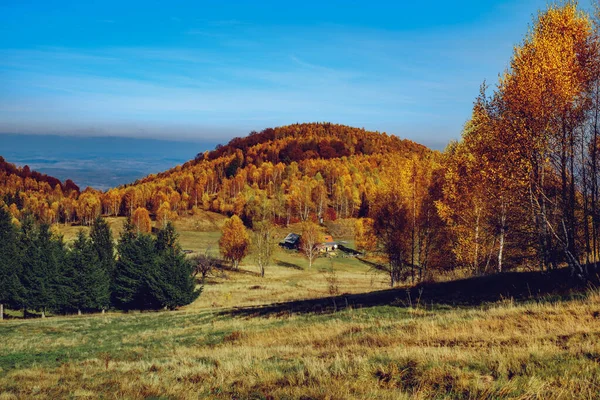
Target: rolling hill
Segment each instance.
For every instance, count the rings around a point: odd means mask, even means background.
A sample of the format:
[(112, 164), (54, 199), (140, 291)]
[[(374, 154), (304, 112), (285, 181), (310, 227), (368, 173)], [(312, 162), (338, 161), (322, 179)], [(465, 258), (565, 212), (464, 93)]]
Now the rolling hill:
[[(218, 145), (214, 150), (198, 154), (194, 159), (161, 173), (149, 175), (133, 183), (102, 192), (89, 188), (81, 193), (71, 180), (63, 184), (57, 179), (6, 163), (2, 160), (0, 172), (1, 201), (15, 212), (31, 211), (38, 219), (48, 222), (74, 222), (89, 221), (93, 215), (128, 216), (138, 207), (145, 207), (154, 215), (162, 206), (173, 218), (200, 209), (229, 215), (238, 213), (250, 225), (260, 207), (272, 219), (284, 223), (312, 219), (332, 220), (339, 217), (368, 216), (368, 202), (372, 199), (377, 188), (388, 180), (407, 189), (415, 179), (428, 181), (440, 155), (419, 144), (390, 135), (329, 123), (305, 123), (265, 129), (242, 138), (235, 138), (225, 145)], [(18, 200), (13, 196), (17, 190), (20, 194)], [(32, 184), (33, 180), (44, 184)], [(58, 183), (61, 190), (55, 190)]]

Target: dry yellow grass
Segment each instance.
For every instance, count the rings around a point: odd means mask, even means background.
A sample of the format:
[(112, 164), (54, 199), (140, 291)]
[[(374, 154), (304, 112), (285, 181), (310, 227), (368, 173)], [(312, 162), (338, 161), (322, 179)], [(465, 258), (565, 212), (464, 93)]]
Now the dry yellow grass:
[(177, 312), (59, 318), (42, 321), (9, 321), (0, 325), (3, 340), (0, 345), (0, 387), (4, 398), (110, 397), (115, 398), (308, 398), (331, 399), (367, 398), (397, 399), (402, 398), (596, 398), (600, 387), (600, 323), (600, 295), (594, 293), (586, 299), (554, 303), (501, 304), (467, 309), (402, 309), (388, 306), (351, 310), (325, 315), (296, 315), (274, 318), (241, 318), (211, 311), (196, 311), (197, 305)]
[[(78, 232), (82, 230), (89, 235), (90, 227), (86, 226), (57, 224), (53, 226), (64, 238), (65, 242), (69, 243), (73, 242), (76, 238)], [(105, 218), (109, 225), (113, 234), (115, 241), (123, 230), (123, 225), (125, 221), (125, 217), (109, 217)]]

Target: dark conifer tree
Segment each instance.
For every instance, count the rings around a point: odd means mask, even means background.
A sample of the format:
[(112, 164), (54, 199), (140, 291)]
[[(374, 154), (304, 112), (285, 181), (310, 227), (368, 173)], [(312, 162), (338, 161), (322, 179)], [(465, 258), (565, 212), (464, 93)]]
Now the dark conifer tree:
[(110, 296), (108, 274), (104, 266), (100, 261), (97, 252), (90, 239), (89, 240), (81, 230), (69, 254), (69, 263), (72, 270), (72, 299), (71, 303), (79, 312), (83, 311), (96, 311), (108, 308)]
[(4, 306), (15, 308), (19, 306), (22, 302), (23, 289), (19, 278), (20, 274), (20, 258), (19, 254), (17, 230), (13, 224), (9, 213), (2, 207), (0, 207), (0, 321), (4, 316)]
[(51, 232), (50, 225), (42, 224), (39, 228), (38, 241), (44, 273), (48, 282), (46, 293), (42, 300), (40, 311), (44, 317), (46, 310), (61, 312), (67, 311), (70, 307), (72, 296), (72, 275), (67, 256), (67, 251), (62, 236), (57, 236)]
[(156, 243), (156, 261), (155, 268), (152, 269), (152, 273), (148, 274), (148, 286), (153, 296), (161, 306), (171, 309), (188, 304), (195, 300), (200, 295), (200, 290), (196, 290), (196, 284), (193, 275), (193, 265), (187, 260), (178, 243), (178, 236), (172, 224), (168, 223), (166, 227), (158, 232)]
[(25, 318), (29, 309), (35, 308), (36, 304), (35, 299), (35, 289), (37, 280), (36, 275), (39, 253), (36, 243), (37, 239), (37, 232), (33, 217), (30, 213), (23, 216), (19, 233), (19, 253), (21, 256), (21, 267), (20, 276), (23, 289), (21, 299), (24, 316)]
[(51, 243), (53, 255), (51, 260), (53, 273), (51, 279), (51, 292), (53, 296), (52, 300), (48, 307), (54, 312), (69, 313), (74, 310), (73, 303), (73, 288), (74, 272), (69, 262), (68, 251), (63, 241), (62, 237), (58, 238), (51, 237)]
[(368, 198), (365, 192), (361, 192), (361, 202), (358, 213), (358, 218), (365, 218), (369, 216), (369, 211), (370, 207)]
[(161, 254), (170, 249), (176, 250), (180, 251), (180, 247), (178, 243), (178, 236), (172, 223), (168, 222), (165, 227), (157, 232), (156, 247), (157, 254)]
[(115, 258), (115, 251), (111, 229), (106, 221), (102, 217), (98, 217), (94, 222), (91, 228), (90, 237), (92, 245), (97, 254), (100, 263), (102, 267), (106, 272), (110, 285), (111, 292), (114, 279), (116, 259)]
[(43, 304), (47, 298), (50, 286), (39, 246), (39, 232), (35, 225), (33, 218), (28, 214), (22, 221), (21, 237), (22, 255), (22, 280), (24, 287), (24, 302), (23, 300), (24, 315), (27, 316), (27, 310), (38, 310), (48, 304)]
[(153, 239), (150, 235), (142, 234), (136, 234), (136, 230), (130, 220), (128, 220), (121, 235), (117, 246), (118, 254), (118, 259), (116, 265), (113, 292), (113, 299), (115, 306), (123, 310), (151, 308), (155, 309), (160, 307), (151, 294), (147, 284), (147, 277), (155, 266), (155, 244)]
[(42, 312), (43, 318), (48, 310), (61, 310), (68, 306), (70, 298), (70, 284), (66, 267), (66, 253), (62, 238), (53, 237), (49, 225), (43, 224), (36, 228), (31, 218), (26, 217), (22, 224), (21, 244), (22, 248), (22, 280), (24, 288), (24, 310), (33, 309)]

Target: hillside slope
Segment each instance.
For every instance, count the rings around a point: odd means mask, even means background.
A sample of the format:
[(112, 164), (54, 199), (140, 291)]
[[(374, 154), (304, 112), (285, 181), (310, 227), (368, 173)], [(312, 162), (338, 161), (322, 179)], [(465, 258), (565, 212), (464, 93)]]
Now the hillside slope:
[[(13, 217), (18, 218), (24, 210), (30, 212), (41, 221), (51, 223), (58, 221), (61, 212), (60, 205), (62, 200), (63, 206), (79, 196), (80, 189), (70, 178), (63, 183), (57, 178), (31, 170), (28, 166), (20, 167), (8, 162), (0, 155), (0, 206), (7, 205)], [(70, 199), (65, 201), (62, 199)]]
[[(232, 139), (228, 144), (198, 155), (195, 159), (164, 172), (150, 175), (131, 184), (101, 192), (89, 188), (81, 194), (71, 182), (60, 186), (62, 193), (52, 190), (60, 181), (14, 168), (7, 168), (10, 174), (19, 176), (20, 183), (11, 182), (3, 173), (1, 202), (12, 210), (13, 216), (17, 217), (24, 211), (32, 212), (38, 219), (48, 222), (79, 222), (87, 225), (96, 215), (115, 216), (129, 216), (137, 207), (147, 208), (153, 217), (162, 221), (173, 220), (182, 215), (197, 213), (201, 210), (218, 212), (225, 215), (238, 214), (250, 225), (256, 219), (270, 219), (286, 225), (293, 222), (309, 220), (334, 220), (338, 218), (369, 216), (369, 203), (375, 199), (377, 189), (387, 185), (397, 186), (418, 205), (426, 195), (440, 154), (419, 144), (390, 135), (346, 126), (327, 123), (306, 123), (266, 129), (259, 133), (253, 131), (248, 137)], [(33, 201), (21, 201), (5, 194), (15, 192), (15, 187), (24, 193), (35, 192)], [(50, 185), (25, 184), (25, 175), (47, 182)]]
[(193, 160), (163, 173), (151, 175), (130, 185), (112, 190), (109, 194), (121, 199), (121, 209), (113, 212), (127, 212), (143, 205), (155, 213), (166, 202), (171, 212), (179, 213), (197, 208), (228, 214), (239, 214), (250, 222), (257, 214), (287, 223), (310, 219), (334, 219), (338, 217), (366, 216), (368, 212), (367, 204), (378, 186), (387, 181), (392, 181), (408, 190), (413, 180), (428, 180), (439, 155), (422, 145), (390, 135), (330, 123), (312, 123), (291, 125), (252, 133), (244, 138), (235, 138), (225, 145), (199, 155)]

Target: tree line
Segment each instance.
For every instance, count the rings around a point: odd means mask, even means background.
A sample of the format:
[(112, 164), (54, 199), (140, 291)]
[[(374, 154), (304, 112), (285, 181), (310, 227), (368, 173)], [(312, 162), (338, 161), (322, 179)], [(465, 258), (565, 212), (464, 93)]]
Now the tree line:
[(456, 258), (476, 272), (503, 271), (507, 265), (519, 264), (526, 260), (541, 270), (548, 270), (567, 264), (575, 275), (586, 277), (596, 270), (600, 254), (599, 142), (600, 114), (600, 39), (597, 18), (579, 9), (577, 3), (569, 1), (540, 12), (522, 43), (516, 47), (508, 69), (502, 74), (495, 90), (488, 96), (485, 82), (474, 105), (471, 119), (466, 124), (461, 141), (450, 145), (445, 154), (443, 194), (438, 204), (439, 213), (444, 220), (455, 243), (453, 251)]
[(356, 226), (357, 246), (381, 254), (385, 259), (392, 283), (411, 277), (413, 281), (427, 275), (430, 266), (437, 269), (460, 268), (476, 275), (500, 272), (518, 267), (546, 271), (568, 265), (573, 275), (584, 279), (598, 271), (600, 256), (600, 51), (599, 18), (582, 11), (575, 2), (568, 1), (559, 5), (553, 5), (538, 14), (522, 43), (516, 46), (509, 67), (501, 76), (493, 94), (488, 94), (488, 85), (484, 82), (474, 104), (471, 117), (465, 125), (461, 140), (450, 144), (442, 155), (438, 168), (433, 169), (424, 201), (414, 202), (414, 191), (392, 181), (378, 186), (367, 218), (358, 220)]
[(71, 246), (65, 245), (62, 237), (55, 234), (48, 224), (39, 224), (30, 216), (24, 217), (18, 226), (13, 223), (10, 214), (0, 206), (0, 319), (3, 318), (4, 307), (23, 310), (25, 316), (32, 311), (37, 311), (44, 317), (48, 312), (65, 314), (69, 313), (96, 312), (114, 308), (121, 310), (175, 308), (192, 302), (199, 294), (193, 275), (194, 267), (186, 258), (178, 244), (177, 235), (171, 223), (159, 230), (156, 237), (137, 231), (131, 221), (127, 222), (115, 248), (110, 228), (103, 218), (96, 218), (92, 224), (89, 236), (80, 231)]

